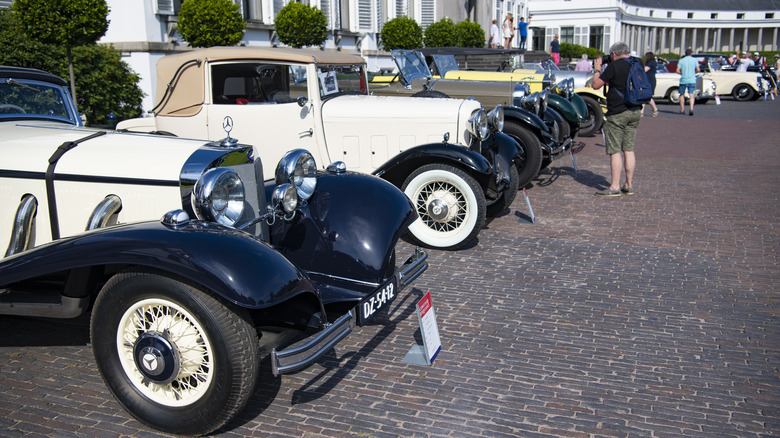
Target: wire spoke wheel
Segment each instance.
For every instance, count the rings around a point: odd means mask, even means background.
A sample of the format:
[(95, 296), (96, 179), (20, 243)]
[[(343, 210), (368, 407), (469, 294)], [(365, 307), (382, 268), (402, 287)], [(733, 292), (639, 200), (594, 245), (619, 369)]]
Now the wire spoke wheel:
[[(117, 347), (122, 366), (129, 379), (138, 390), (155, 402), (169, 406), (183, 406), (198, 400), (209, 386), (213, 378), (214, 369), (212, 347), (205, 332), (195, 318), (184, 309), (169, 301), (158, 299), (150, 299), (138, 302), (127, 310), (122, 317), (117, 332)], [(160, 370), (165, 359), (173, 361), (169, 366), (177, 368), (173, 370)], [(156, 350), (154, 340), (164, 346)], [(162, 354), (170, 354), (171, 358), (157, 357)]]
[(410, 226), (409, 231), (413, 238), (419, 243), (430, 247), (446, 249), (457, 249), (470, 242), (484, 225), (486, 218), (486, 202), (484, 192), (474, 178), (465, 172), (452, 166), (441, 164), (431, 164), (421, 167), (408, 176), (401, 189), (412, 201), (419, 218)]

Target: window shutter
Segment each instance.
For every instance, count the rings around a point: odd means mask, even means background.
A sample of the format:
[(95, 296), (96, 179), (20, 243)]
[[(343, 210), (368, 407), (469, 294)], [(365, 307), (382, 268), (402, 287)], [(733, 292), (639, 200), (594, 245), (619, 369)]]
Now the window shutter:
[(408, 14), (408, 4), (407, 0), (395, 0), (395, 17), (406, 17)]
[(575, 28), (574, 43), (581, 46), (588, 47), (588, 26), (577, 26)]
[(436, 21), (435, 8), (435, 0), (418, 0), (418, 15), (419, 19), (417, 21), (424, 30), (429, 25)]

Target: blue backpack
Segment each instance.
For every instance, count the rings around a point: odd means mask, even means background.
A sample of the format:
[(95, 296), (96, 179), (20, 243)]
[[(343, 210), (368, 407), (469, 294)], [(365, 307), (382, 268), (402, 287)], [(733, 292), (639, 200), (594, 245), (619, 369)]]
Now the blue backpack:
[(631, 64), (625, 94), (616, 89), (623, 98), (624, 102), (631, 105), (639, 105), (648, 103), (654, 94), (653, 88), (641, 62), (635, 57), (623, 58)]

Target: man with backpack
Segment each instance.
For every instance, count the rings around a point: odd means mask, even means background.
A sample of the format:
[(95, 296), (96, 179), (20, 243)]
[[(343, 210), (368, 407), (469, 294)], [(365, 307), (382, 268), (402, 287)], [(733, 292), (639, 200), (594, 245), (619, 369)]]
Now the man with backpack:
[[(598, 196), (616, 197), (622, 194), (633, 195), (633, 177), (636, 164), (634, 150), (634, 143), (637, 129), (640, 119), (641, 103), (631, 103), (626, 100), (636, 100), (635, 94), (630, 92), (629, 84), (635, 83), (630, 77), (632, 70), (635, 61), (630, 60), (630, 52), (628, 46), (623, 42), (618, 42), (610, 47), (609, 61), (606, 67), (602, 69), (603, 60), (598, 56), (594, 61), (594, 73), (592, 86), (596, 90), (607, 84), (607, 112), (605, 116), (604, 133), (607, 154), (610, 156), (611, 184), (607, 189), (596, 192)], [(626, 182), (622, 187), (620, 183), (622, 170), (625, 169)], [(641, 70), (645, 80), (649, 82), (643, 68)]]

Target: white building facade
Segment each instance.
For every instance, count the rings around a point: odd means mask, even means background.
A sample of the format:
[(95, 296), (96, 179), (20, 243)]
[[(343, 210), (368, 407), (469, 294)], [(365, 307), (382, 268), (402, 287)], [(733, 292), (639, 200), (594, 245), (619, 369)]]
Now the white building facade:
[(751, 51), (776, 51), (778, 47), (778, 29), (780, 25), (780, 0), (528, 0), (528, 13), (532, 14), (532, 49), (545, 51), (555, 34), (559, 34), (560, 41), (599, 49), (607, 53), (609, 45), (622, 40), (639, 53), (650, 51), (657, 53), (682, 53), (687, 48), (691, 48), (696, 52), (732, 52), (736, 50)]
[[(561, 42), (568, 42), (605, 51), (616, 41), (624, 41), (636, 52), (679, 53), (690, 47), (697, 51), (732, 51), (739, 49), (750, 51), (777, 50), (780, 21), (780, 0), (297, 0), (317, 7), (325, 13), (328, 24), (329, 37), (322, 48), (361, 54), (367, 59), (370, 71), (394, 66), (381, 51), (381, 29), (385, 22), (400, 16), (410, 16), (424, 28), (446, 16), (456, 23), (467, 20), (479, 23), (488, 37), (492, 20), (497, 19), (499, 26), (508, 12), (514, 14), (516, 26), (520, 17), (531, 17), (529, 28), (529, 49), (546, 51), (554, 35), (559, 33)], [(141, 88), (146, 94), (142, 105), (145, 110), (152, 109), (156, 86), (155, 67), (158, 59), (170, 53), (189, 49), (175, 30), (176, 19), (182, 0), (107, 0), (110, 10), (108, 32), (99, 42), (112, 45), (123, 53), (124, 58), (141, 77)], [(249, 46), (269, 46), (279, 44), (274, 31), (274, 20), (281, 8), (293, 0), (235, 0), (247, 24), (247, 30), (241, 44)], [(13, 0), (0, 0), (0, 7), (9, 7)], [(517, 47), (520, 38), (514, 38), (513, 47)]]

